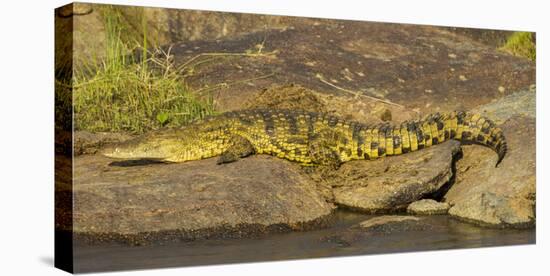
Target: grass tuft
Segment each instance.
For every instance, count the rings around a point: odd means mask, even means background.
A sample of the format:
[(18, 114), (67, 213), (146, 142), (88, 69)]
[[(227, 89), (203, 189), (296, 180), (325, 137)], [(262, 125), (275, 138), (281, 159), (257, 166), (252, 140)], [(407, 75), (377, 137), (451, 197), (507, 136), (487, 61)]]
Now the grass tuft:
[[(166, 52), (158, 48), (152, 50), (147, 47), (146, 24), (143, 20), (143, 36), (140, 40), (136, 40), (134, 47), (120, 38), (125, 31), (121, 16), (114, 8), (107, 8), (103, 11), (104, 19), (106, 46), (105, 57), (98, 61), (94, 58), (83, 62), (81, 68), (75, 70), (72, 84), (74, 93), (75, 130), (102, 131), (125, 131), (140, 133), (165, 126), (178, 126), (214, 113), (212, 96), (204, 95), (200, 98), (189, 90), (173, 62), (173, 58), (170, 54), (170, 49)], [(141, 53), (140, 58), (133, 55), (138, 49)]]
[(510, 53), (517, 56), (525, 57), (531, 60), (536, 61), (536, 45), (534, 41), (532, 33), (528, 32), (514, 32), (505, 42), (501, 49)]

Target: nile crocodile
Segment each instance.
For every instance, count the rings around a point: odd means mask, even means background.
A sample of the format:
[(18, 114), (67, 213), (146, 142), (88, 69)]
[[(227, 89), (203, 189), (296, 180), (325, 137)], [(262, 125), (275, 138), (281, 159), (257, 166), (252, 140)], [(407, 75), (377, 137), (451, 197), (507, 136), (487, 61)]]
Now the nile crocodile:
[(322, 165), (337, 166), (346, 161), (361, 159), (370, 160), (386, 156), (397, 155), (414, 151), (453, 139), (469, 143), (476, 143), (492, 148), (498, 155), (497, 166), (506, 154), (507, 146), (502, 130), (491, 121), (479, 115), (463, 112), (439, 113), (431, 114), (420, 120), (407, 121), (397, 125), (386, 123), (371, 125), (345, 120), (328, 114), (291, 110), (278, 110), (258, 109), (229, 112), (203, 119), (181, 128), (152, 132), (132, 140), (111, 146), (103, 150), (103, 154), (113, 158), (136, 159), (153, 159), (169, 162), (182, 162), (219, 156), (218, 163), (227, 163), (252, 154), (268, 154), (300, 163), (304, 165)]

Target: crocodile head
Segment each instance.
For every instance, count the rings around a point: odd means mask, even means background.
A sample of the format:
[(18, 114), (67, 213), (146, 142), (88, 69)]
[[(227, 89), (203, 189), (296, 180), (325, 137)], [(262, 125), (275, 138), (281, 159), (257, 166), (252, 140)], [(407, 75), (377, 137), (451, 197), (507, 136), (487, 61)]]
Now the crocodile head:
[(146, 159), (163, 161), (168, 159), (176, 153), (181, 142), (175, 139), (162, 135), (158, 136), (148, 135), (126, 141), (110, 145), (105, 147), (101, 150), (101, 154), (108, 157), (118, 159)]
[(182, 162), (201, 159), (216, 156), (226, 149), (227, 145), (223, 142), (224, 136), (210, 135), (198, 126), (189, 126), (184, 128), (152, 132), (128, 141), (115, 144), (106, 147), (100, 152), (105, 156), (118, 159), (140, 159), (155, 160), (167, 162)]

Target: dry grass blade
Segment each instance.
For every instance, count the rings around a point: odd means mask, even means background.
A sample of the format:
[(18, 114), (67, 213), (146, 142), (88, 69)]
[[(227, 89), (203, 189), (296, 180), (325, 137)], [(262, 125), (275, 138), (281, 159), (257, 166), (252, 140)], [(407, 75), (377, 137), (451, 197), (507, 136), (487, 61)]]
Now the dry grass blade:
[(316, 74), (316, 78), (317, 78), (322, 82), (334, 88), (351, 94), (357, 97), (364, 97), (371, 100), (381, 102), (390, 105), (397, 106), (401, 108), (405, 108), (404, 106), (396, 103), (394, 103), (388, 100), (381, 99), (374, 97), (362, 94), (355, 91), (350, 90), (343, 88), (331, 83), (323, 78), (323, 76), (319, 74)]

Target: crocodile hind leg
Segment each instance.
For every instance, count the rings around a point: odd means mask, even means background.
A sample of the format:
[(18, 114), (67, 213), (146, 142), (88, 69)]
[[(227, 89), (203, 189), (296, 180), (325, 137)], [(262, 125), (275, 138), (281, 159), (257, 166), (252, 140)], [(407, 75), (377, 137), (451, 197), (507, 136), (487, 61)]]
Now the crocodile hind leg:
[(308, 153), (311, 160), (313, 164), (326, 166), (334, 169), (338, 169), (341, 164), (340, 154), (335, 150), (337, 138), (338, 134), (333, 131), (325, 130), (311, 138), (308, 147)]
[(230, 139), (231, 146), (224, 152), (222, 154), (217, 160), (217, 164), (229, 163), (234, 162), (241, 158), (247, 157), (255, 152), (254, 148), (250, 141), (245, 138), (241, 136), (235, 135)]

